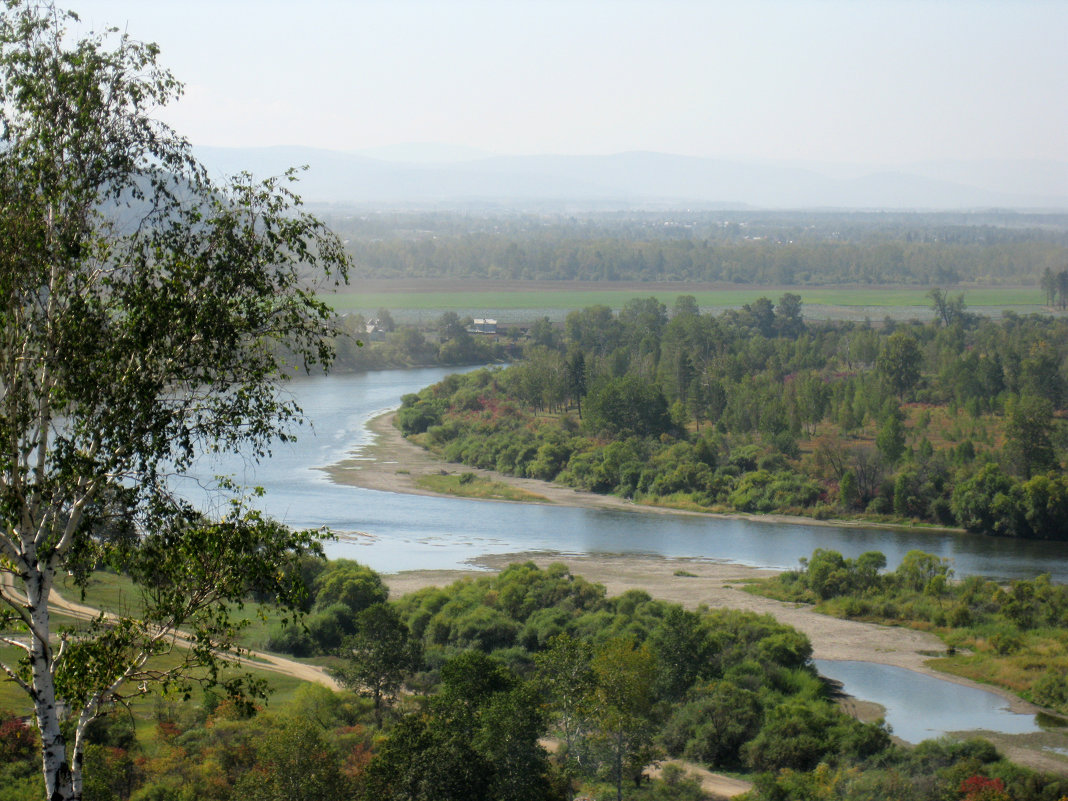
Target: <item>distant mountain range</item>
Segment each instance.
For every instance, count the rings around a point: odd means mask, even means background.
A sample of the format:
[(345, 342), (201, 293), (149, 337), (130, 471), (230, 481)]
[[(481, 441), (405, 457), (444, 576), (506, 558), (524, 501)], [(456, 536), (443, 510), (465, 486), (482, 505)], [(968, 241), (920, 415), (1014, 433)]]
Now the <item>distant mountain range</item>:
[(196, 152), (210, 169), (223, 175), (246, 169), (261, 177), (280, 174), (288, 167), (307, 164), (299, 189), (306, 201), (342, 204), (547, 206), (622, 208), (672, 206), (743, 208), (913, 209), (920, 210), (1011, 208), (1068, 210), (1068, 162), (1028, 161), (929, 162), (887, 169), (834, 165), (711, 159), (646, 152), (634, 152), (603, 156), (494, 156), (443, 146), (398, 146), (360, 154), (298, 147), (244, 148), (199, 147)]

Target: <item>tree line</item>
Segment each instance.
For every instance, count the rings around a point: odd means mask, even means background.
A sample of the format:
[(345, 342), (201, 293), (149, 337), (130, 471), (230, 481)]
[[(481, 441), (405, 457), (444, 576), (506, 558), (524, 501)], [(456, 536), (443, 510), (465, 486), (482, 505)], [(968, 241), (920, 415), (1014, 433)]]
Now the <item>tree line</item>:
[(1051, 317), (1007, 315), (999, 322), (969, 314), (962, 298), (931, 292), (938, 317), (929, 323), (816, 323), (804, 320), (799, 297), (786, 293), (776, 305), (766, 298), (717, 316), (700, 313), (692, 297), (681, 296), (670, 311), (654, 298), (630, 300), (618, 314), (600, 305), (570, 313), (562, 331), (545, 322), (534, 326), (522, 361), (506, 369), (454, 376), (405, 399), (396, 419), (402, 431), (454, 461), (646, 501), (712, 511), (783, 512), (823, 517), (864, 516), (876, 519), (914, 520), (1013, 537), (1051, 539), (1068, 538), (1068, 482), (1062, 469), (1068, 438), (1061, 416), (1068, 397), (1065, 375), (1068, 323)]
[(331, 217), (331, 224), (346, 240), (357, 276), (384, 278), (465, 278), (542, 280), (689, 281), (768, 285), (818, 285), (835, 283), (941, 285), (971, 282), (1002, 284), (1038, 283), (1045, 270), (1061, 271), (1068, 262), (1068, 229), (1063, 215), (959, 215), (872, 213), (673, 212), (548, 217), (447, 215), (376, 215)]

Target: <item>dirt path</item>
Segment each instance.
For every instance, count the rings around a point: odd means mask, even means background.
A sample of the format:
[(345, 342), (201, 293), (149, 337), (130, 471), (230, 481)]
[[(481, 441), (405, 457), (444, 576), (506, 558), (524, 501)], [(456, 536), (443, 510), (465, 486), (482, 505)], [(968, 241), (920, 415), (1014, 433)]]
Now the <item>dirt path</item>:
[(753, 789), (752, 783), (739, 779), (712, 772), (696, 764), (679, 760), (667, 760), (659, 766), (647, 772), (654, 778), (659, 778), (665, 765), (675, 764), (682, 768), (686, 774), (695, 776), (700, 782), (703, 790), (717, 798), (733, 798), (748, 792)]
[[(714, 798), (732, 798), (752, 790), (754, 785), (747, 781), (715, 773), (695, 763), (678, 759), (666, 759), (643, 772), (653, 778), (660, 778), (666, 765), (675, 765), (683, 769), (684, 773), (697, 778), (703, 790)], [(548, 738), (542, 738), (538, 743), (551, 754), (557, 753), (561, 744), (559, 740)]]
[[(265, 652), (249, 650), (243, 659), (234, 661), (247, 667), (288, 676), (303, 681), (321, 684), (336, 692), (341, 689), (340, 684), (321, 667), (303, 663)], [(49, 606), (79, 620), (92, 620), (98, 618), (100, 609), (69, 600), (53, 588), (49, 596)], [(0, 574), (0, 582), (12, 597), (24, 597), (18, 591), (11, 575), (5, 572)], [(179, 631), (173, 635), (174, 642), (182, 645), (187, 644), (191, 641), (185, 634)]]
[[(322, 668), (292, 660), (266, 652), (249, 650), (242, 659), (233, 658), (237, 664), (260, 670), (281, 674), (304, 681), (321, 684), (332, 690), (337, 691), (341, 689), (341, 685)], [(53, 588), (49, 597), (49, 604), (76, 618), (87, 620), (96, 618), (99, 613), (98, 609), (68, 600)], [(189, 637), (179, 630), (174, 635), (175, 642), (179, 644), (187, 644), (191, 642)]]

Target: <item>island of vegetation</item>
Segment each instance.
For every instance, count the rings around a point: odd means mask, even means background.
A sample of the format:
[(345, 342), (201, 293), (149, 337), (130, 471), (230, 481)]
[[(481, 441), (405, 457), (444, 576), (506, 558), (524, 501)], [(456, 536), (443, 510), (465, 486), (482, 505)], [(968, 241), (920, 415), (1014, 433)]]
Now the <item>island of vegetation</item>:
[(716, 316), (701, 313), (692, 297), (680, 296), (670, 311), (656, 299), (633, 299), (618, 313), (599, 305), (570, 313), (562, 330), (544, 320), (532, 326), (522, 360), (509, 367), (456, 375), (405, 398), (395, 420), (403, 434), (452, 461), (675, 508), (713, 512), (772, 513), (954, 527), (1008, 537), (1055, 539), (1068, 538), (1068, 484), (1061, 469), (1068, 442), (1062, 416), (1068, 394), (1064, 374), (1068, 322), (1051, 316), (1006, 314), (1000, 321), (969, 314), (962, 298), (934, 289), (930, 294), (937, 317), (928, 323), (820, 323), (804, 320), (798, 296), (786, 293), (776, 304), (765, 298)]

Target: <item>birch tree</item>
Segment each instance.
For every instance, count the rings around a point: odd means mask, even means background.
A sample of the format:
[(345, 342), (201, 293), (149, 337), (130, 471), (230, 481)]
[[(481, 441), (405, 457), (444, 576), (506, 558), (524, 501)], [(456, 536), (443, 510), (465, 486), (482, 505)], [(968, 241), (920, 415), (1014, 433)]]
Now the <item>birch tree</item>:
[[(294, 532), (259, 516), (236, 497), (218, 519), (209, 519), (173, 495), (171, 476), (188, 471), (198, 451), (238, 449), (261, 457), (299, 416), (299, 409), (277, 391), (279, 378), (298, 364), (328, 364), (330, 316), (314, 285), (344, 279), (348, 262), (340, 243), (314, 218), (303, 213), (285, 178), (257, 183), (247, 174), (225, 184), (212, 181), (194, 158), (187, 142), (151, 115), (181, 93), (181, 85), (157, 63), (157, 48), (114, 30), (87, 33), (76, 16), (46, 3), (9, 0), (0, 16), (0, 575), (0, 639), (23, 655), (0, 668), (31, 699), (40, 733), (47, 799), (80, 799), (85, 727), (96, 715), (163, 682), (188, 692), (193, 681), (221, 683), (237, 697), (258, 687), (220, 672), (222, 654), (234, 650), (237, 625), (228, 611), (254, 591), (293, 609), (300, 592), (285, 562), (317, 544), (314, 533)], [(59, 630), (49, 608), (49, 596), (64, 573), (81, 582), (100, 564), (131, 575), (144, 593), (137, 614), (98, 617), (76, 630)], [(165, 664), (152, 658), (171, 651)]]
[(657, 752), (653, 745), (653, 731), (651, 717), (657, 668), (656, 656), (646, 644), (636, 647), (632, 642), (619, 638), (606, 641), (599, 649), (591, 662), (596, 684), (594, 692), (595, 720), (609, 755), (610, 770), (616, 785), (617, 801), (622, 801), (624, 772), (628, 772), (634, 779), (636, 786), (640, 784), (644, 767), (655, 760)]

